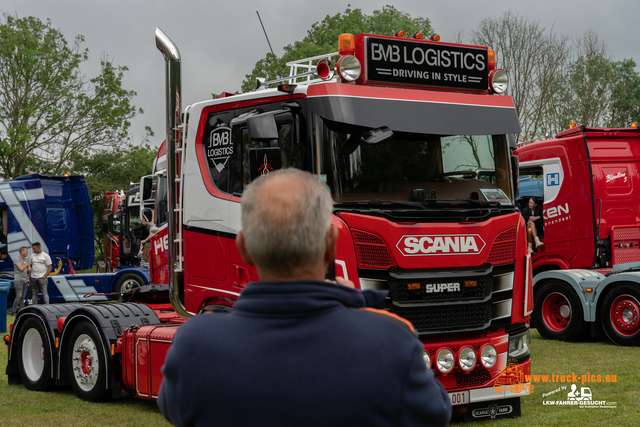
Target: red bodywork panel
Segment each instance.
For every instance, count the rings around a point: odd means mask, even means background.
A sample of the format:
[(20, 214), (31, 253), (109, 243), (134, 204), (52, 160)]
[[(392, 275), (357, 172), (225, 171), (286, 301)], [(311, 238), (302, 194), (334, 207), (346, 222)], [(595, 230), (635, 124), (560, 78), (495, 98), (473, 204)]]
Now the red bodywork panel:
[[(640, 252), (637, 248), (640, 235), (640, 132), (636, 129), (597, 129), (576, 127), (558, 134), (555, 139), (536, 142), (519, 148), (516, 153), (522, 166), (544, 165), (544, 244), (534, 256), (534, 267), (553, 265), (560, 268), (588, 268), (593, 266), (596, 253), (596, 240), (610, 238), (609, 250), (611, 254), (609, 265), (640, 261)], [(560, 183), (555, 185), (556, 165), (560, 165), (563, 173), (559, 175)]]

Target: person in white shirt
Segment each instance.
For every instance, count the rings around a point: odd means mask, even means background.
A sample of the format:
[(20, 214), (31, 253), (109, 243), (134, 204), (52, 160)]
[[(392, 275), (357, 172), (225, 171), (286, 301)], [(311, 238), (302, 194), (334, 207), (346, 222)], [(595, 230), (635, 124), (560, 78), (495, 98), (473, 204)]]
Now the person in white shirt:
[(30, 258), (31, 272), (31, 278), (30, 282), (32, 290), (32, 304), (38, 304), (38, 293), (41, 291), (43, 295), (44, 303), (49, 305), (49, 296), (47, 290), (48, 276), (52, 269), (52, 263), (49, 255), (42, 251), (40, 242), (33, 242), (32, 247), (33, 253)]

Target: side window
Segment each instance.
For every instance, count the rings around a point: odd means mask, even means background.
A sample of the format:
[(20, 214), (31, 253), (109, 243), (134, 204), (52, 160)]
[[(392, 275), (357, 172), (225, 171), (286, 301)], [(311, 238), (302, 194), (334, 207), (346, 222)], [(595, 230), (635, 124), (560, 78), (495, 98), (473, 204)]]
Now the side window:
[[(232, 132), (233, 155), (229, 160), (230, 187), (229, 192), (235, 195), (241, 195), (245, 186), (251, 182), (252, 178), (280, 168), (294, 167), (304, 169), (304, 151), (303, 144), (296, 140), (295, 133), (294, 119), (290, 113), (283, 113), (275, 116), (279, 139), (271, 141), (253, 141), (249, 138), (246, 123), (234, 128)], [(253, 162), (250, 160), (253, 155)], [(255, 170), (251, 170), (252, 165)]]
[(229, 123), (232, 114), (228, 111), (224, 112), (209, 114), (205, 127), (202, 145), (203, 154), (206, 160), (211, 180), (220, 191), (227, 193), (229, 192), (229, 163), (234, 151), (234, 147), (231, 141), (231, 129)]

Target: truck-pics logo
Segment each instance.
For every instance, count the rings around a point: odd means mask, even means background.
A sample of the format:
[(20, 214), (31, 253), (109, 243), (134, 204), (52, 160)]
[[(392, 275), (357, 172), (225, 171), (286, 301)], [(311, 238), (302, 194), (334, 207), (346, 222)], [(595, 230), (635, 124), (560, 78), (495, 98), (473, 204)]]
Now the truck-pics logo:
[(406, 235), (402, 236), (396, 246), (401, 253), (405, 256), (451, 255), (460, 254), (467, 254), (471, 255), (478, 254), (483, 250), (485, 243), (480, 236), (476, 235)]

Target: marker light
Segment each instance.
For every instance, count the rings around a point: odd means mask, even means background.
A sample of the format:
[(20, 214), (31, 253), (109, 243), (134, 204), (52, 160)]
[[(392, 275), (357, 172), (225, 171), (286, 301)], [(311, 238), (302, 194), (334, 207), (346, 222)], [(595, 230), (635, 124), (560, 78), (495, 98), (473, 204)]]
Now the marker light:
[(577, 122), (570, 122), (569, 127), (571, 129), (577, 127)]
[(406, 33), (405, 32), (401, 30), (398, 30), (393, 33), (393, 36), (398, 37), (404, 38)]
[(334, 65), (329, 59), (325, 58), (318, 61), (316, 65), (316, 73), (321, 80), (327, 81), (332, 79), (334, 75)]
[(340, 58), (337, 63), (337, 70), (338, 74), (342, 80), (348, 82), (352, 82), (356, 80), (360, 77), (361, 73), (361, 66), (359, 60), (355, 56), (349, 55), (345, 55)]
[(421, 283), (417, 282), (419, 283), (410, 283), (407, 285), (407, 289), (410, 290), (417, 290), (421, 289)]
[(423, 33), (419, 32), (417, 32), (412, 35), (412, 37), (413, 39), (422, 40), (424, 37)]
[(497, 360), (497, 352), (494, 346), (489, 344), (487, 344), (482, 347), (480, 357), (482, 364), (485, 368), (490, 368), (494, 366)]
[(638, 126), (637, 122), (633, 122), (630, 124), (630, 128), (634, 128), (634, 129), (638, 128)]
[(436, 34), (432, 34), (434, 35), (430, 36), (429, 40), (434, 41), (440, 41), (440, 35)]
[(429, 355), (428, 352), (425, 351), (423, 354), (423, 359), (426, 365), (427, 369), (430, 369), (431, 367), (431, 360)]
[(495, 51), (490, 49), (488, 49), (488, 70), (494, 70), (496, 66), (496, 62)]
[(489, 76), (489, 84), (494, 93), (501, 94), (507, 91), (508, 85), (508, 76), (505, 70), (501, 69), (496, 69), (491, 72)]
[(453, 352), (449, 348), (445, 348), (438, 351), (436, 362), (436, 366), (439, 371), (444, 374), (451, 372), (454, 367), (455, 363)]
[(476, 355), (472, 347), (464, 347), (459, 353), (458, 358), (459, 356), (459, 367), (465, 371), (471, 371), (475, 367), (476, 363)]
[(338, 51), (340, 55), (351, 55), (355, 54), (355, 37), (353, 34), (346, 33), (339, 35), (339, 42)]

